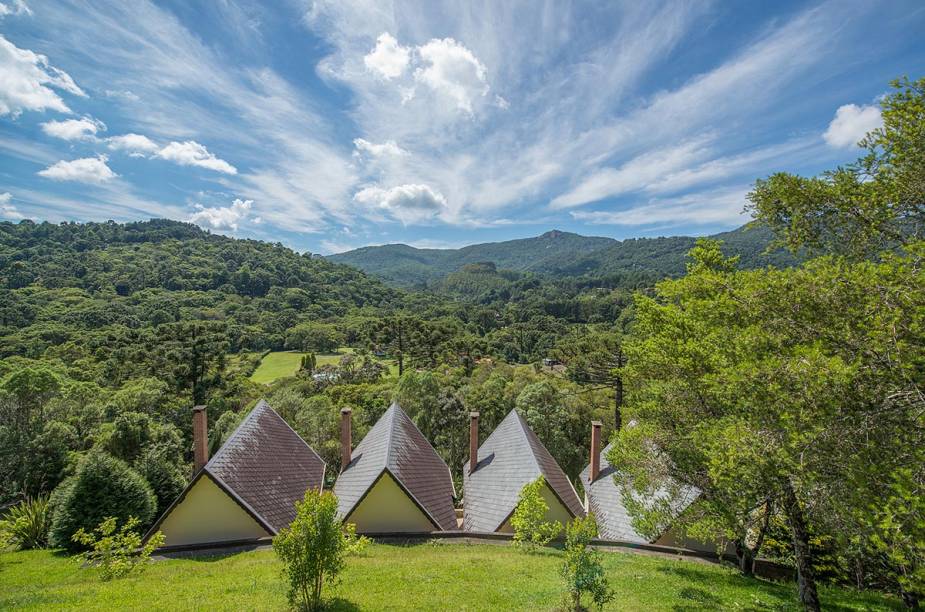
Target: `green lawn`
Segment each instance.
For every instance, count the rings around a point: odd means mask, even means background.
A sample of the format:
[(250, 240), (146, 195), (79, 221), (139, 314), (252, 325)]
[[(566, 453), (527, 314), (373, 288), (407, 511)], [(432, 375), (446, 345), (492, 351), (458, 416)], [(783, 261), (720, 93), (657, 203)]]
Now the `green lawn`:
[(291, 351), (282, 351), (280, 352), (270, 352), (261, 360), (260, 364), (251, 376), (251, 380), (258, 383), (268, 384), (280, 378), (294, 375), (298, 370), (303, 353)]
[[(253, 382), (264, 384), (269, 384), (280, 378), (295, 375), (300, 365), (301, 357), (307, 353), (292, 351), (269, 352), (262, 360), (260, 364), (250, 377)], [(316, 366), (336, 365), (344, 355), (353, 353), (355, 349), (348, 347), (339, 347), (336, 353), (322, 354), (316, 354)], [(390, 375), (397, 375), (397, 366), (392, 360), (380, 360), (384, 365), (388, 366)]]
[[(280, 566), (271, 550), (264, 550), (219, 557), (161, 561), (153, 564), (142, 574), (102, 583), (95, 569), (81, 569), (74, 560), (44, 550), (0, 554), (0, 609), (58, 609), (105, 610), (118, 609), (175, 610), (198, 609), (285, 609), (285, 585), (280, 574)], [(376, 544), (362, 556), (349, 559), (340, 585), (324, 592), (334, 600), (336, 610), (552, 610), (561, 602), (561, 585), (557, 571), (562, 553), (550, 549), (529, 555), (504, 546), (453, 544), (424, 544), (406, 547)], [(604, 553), (606, 569), (616, 597), (607, 610), (797, 610), (794, 585), (740, 578), (734, 571), (710, 564), (621, 553)], [(898, 600), (871, 594), (824, 587), (821, 594), (826, 610), (884, 610), (900, 608)]]

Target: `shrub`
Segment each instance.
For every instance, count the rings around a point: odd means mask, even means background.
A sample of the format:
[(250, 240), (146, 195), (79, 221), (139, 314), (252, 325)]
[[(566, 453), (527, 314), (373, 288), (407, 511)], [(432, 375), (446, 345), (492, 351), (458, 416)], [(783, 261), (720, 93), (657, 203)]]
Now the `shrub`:
[(10, 509), (0, 524), (0, 530), (6, 534), (6, 546), (12, 545), (21, 550), (41, 548), (47, 547), (50, 524), (50, 514), (48, 510), (48, 496), (41, 496), (33, 499), (28, 499)]
[(54, 494), (55, 505), (50, 536), (50, 544), (78, 551), (81, 545), (71, 538), (79, 529), (90, 530), (97, 528), (106, 518), (112, 517), (120, 521), (127, 521), (131, 517), (136, 517), (138, 527), (148, 524), (153, 517), (156, 506), (156, 499), (148, 483), (125, 463), (103, 452), (97, 451), (88, 455), (80, 464), (75, 475), (61, 484)]
[(541, 493), (546, 484), (542, 475), (535, 480), (525, 485), (520, 492), (518, 503), (511, 518), (511, 524), (514, 530), (514, 545), (531, 549), (537, 546), (544, 546), (561, 533), (562, 525), (556, 521), (549, 522), (544, 519), (549, 508)]
[(319, 610), (322, 603), (321, 595), (324, 581), (333, 582), (343, 567), (345, 554), (362, 550), (368, 541), (365, 537), (357, 539), (352, 525), (342, 526), (337, 517), (337, 499), (331, 492), (320, 492), (309, 489), (302, 500), (296, 503), (297, 516), (290, 526), (280, 531), (273, 541), (273, 548), (284, 564), (283, 572), (289, 583), (288, 597), (291, 604), (299, 610)]
[(589, 543), (598, 534), (596, 522), (593, 516), (577, 518), (566, 526), (565, 558), (559, 572), (565, 580), (571, 609), (577, 612), (584, 609), (581, 602), (583, 594), (589, 594), (596, 605), (601, 608), (614, 597), (614, 593), (609, 589), (605, 573), (600, 561), (600, 553), (590, 548)]
[(72, 536), (72, 541), (90, 549), (79, 556), (87, 566), (100, 567), (102, 580), (108, 580), (126, 575), (144, 567), (149, 560), (152, 552), (163, 544), (165, 538), (161, 532), (154, 533), (142, 547), (142, 537), (138, 533), (139, 521), (134, 517), (130, 517), (118, 531), (115, 517), (108, 517), (97, 527), (89, 532), (81, 528)]

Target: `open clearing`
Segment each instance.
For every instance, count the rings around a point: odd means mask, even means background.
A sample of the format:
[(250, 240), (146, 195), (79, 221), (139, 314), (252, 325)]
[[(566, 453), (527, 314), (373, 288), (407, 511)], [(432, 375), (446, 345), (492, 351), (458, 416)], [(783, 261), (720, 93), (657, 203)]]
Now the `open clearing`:
[[(295, 375), (300, 365), (301, 357), (307, 353), (292, 351), (278, 351), (269, 353), (262, 359), (260, 364), (250, 377), (253, 382), (264, 384), (269, 384), (281, 378)], [(349, 347), (339, 347), (335, 353), (316, 353), (316, 366), (337, 365), (343, 356), (354, 353), (356, 349)], [(393, 360), (376, 359), (388, 367), (388, 375), (397, 375), (398, 369)]]
[[(562, 602), (562, 585), (558, 573), (562, 553), (548, 548), (529, 555), (506, 546), (426, 543), (412, 546), (373, 544), (362, 556), (349, 558), (339, 586), (324, 589), (335, 610), (552, 610)], [(263, 550), (196, 559), (172, 559), (154, 563), (141, 574), (102, 583), (96, 569), (81, 569), (76, 560), (48, 551), (31, 551), (0, 554), (0, 609), (143, 609), (152, 610), (206, 609), (286, 609), (285, 588), (280, 564), (271, 550)], [(710, 564), (621, 553), (604, 553), (605, 568), (616, 597), (606, 610), (798, 610), (794, 584), (742, 578), (733, 570)], [(825, 587), (820, 592), (826, 610), (882, 610), (901, 609), (898, 600), (880, 595)]]

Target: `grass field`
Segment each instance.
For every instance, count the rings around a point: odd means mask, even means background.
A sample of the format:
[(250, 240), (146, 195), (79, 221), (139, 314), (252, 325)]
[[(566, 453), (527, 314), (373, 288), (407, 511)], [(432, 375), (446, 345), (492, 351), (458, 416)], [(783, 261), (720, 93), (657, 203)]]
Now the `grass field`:
[[(45, 550), (0, 554), (0, 609), (48, 610), (53, 609), (109, 610), (116, 609), (177, 610), (205, 609), (280, 610), (287, 606), (281, 568), (272, 551), (261, 550), (220, 557), (158, 561), (142, 574), (102, 583), (95, 569), (81, 569), (74, 560)], [(547, 549), (531, 555), (505, 546), (427, 543), (415, 546), (372, 545), (362, 556), (349, 559), (339, 586), (324, 591), (336, 610), (553, 610), (562, 602), (562, 587), (558, 572), (562, 553)], [(607, 610), (797, 610), (794, 585), (742, 578), (731, 570), (710, 564), (621, 553), (604, 553), (606, 571), (616, 597)], [(825, 610), (878, 610), (901, 609), (898, 600), (873, 594), (824, 587), (821, 594)]]
[[(263, 384), (269, 384), (280, 378), (292, 376), (297, 372), (300, 365), (301, 357), (306, 353), (291, 351), (269, 352), (262, 360), (260, 364), (250, 377), (252, 381)], [(322, 354), (316, 354), (316, 366), (336, 365), (344, 355), (353, 353), (354, 349), (350, 347), (339, 347), (336, 353)], [(388, 367), (390, 375), (397, 375), (397, 365), (390, 360), (379, 360)]]

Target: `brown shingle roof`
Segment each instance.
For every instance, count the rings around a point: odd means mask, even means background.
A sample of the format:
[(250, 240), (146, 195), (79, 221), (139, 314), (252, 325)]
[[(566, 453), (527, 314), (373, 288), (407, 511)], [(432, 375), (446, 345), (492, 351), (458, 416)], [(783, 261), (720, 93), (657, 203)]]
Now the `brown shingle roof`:
[(453, 500), (455, 494), (449, 468), (408, 416), (397, 403), (393, 403), (352, 452), (351, 462), (338, 478), (333, 491), (338, 498), (338, 513), (343, 519), (348, 516), (383, 472), (387, 470), (429, 518), (437, 529), (448, 530), (456, 528)]
[(279, 415), (262, 399), (203, 469), (220, 482), (235, 496), (248, 505), (275, 532), (289, 525), (295, 517), (295, 502), (301, 500), (308, 488), (322, 489), (326, 464)]
[(570, 481), (555, 460), (516, 410), (512, 410), (478, 449), (478, 463), (474, 474), (469, 474), (468, 461), (464, 467), (464, 511), (463, 528), (468, 531), (492, 532), (497, 530), (511, 514), (517, 505), (520, 492), (524, 485), (543, 475), (549, 486), (572, 516), (584, 516), (584, 509)]

